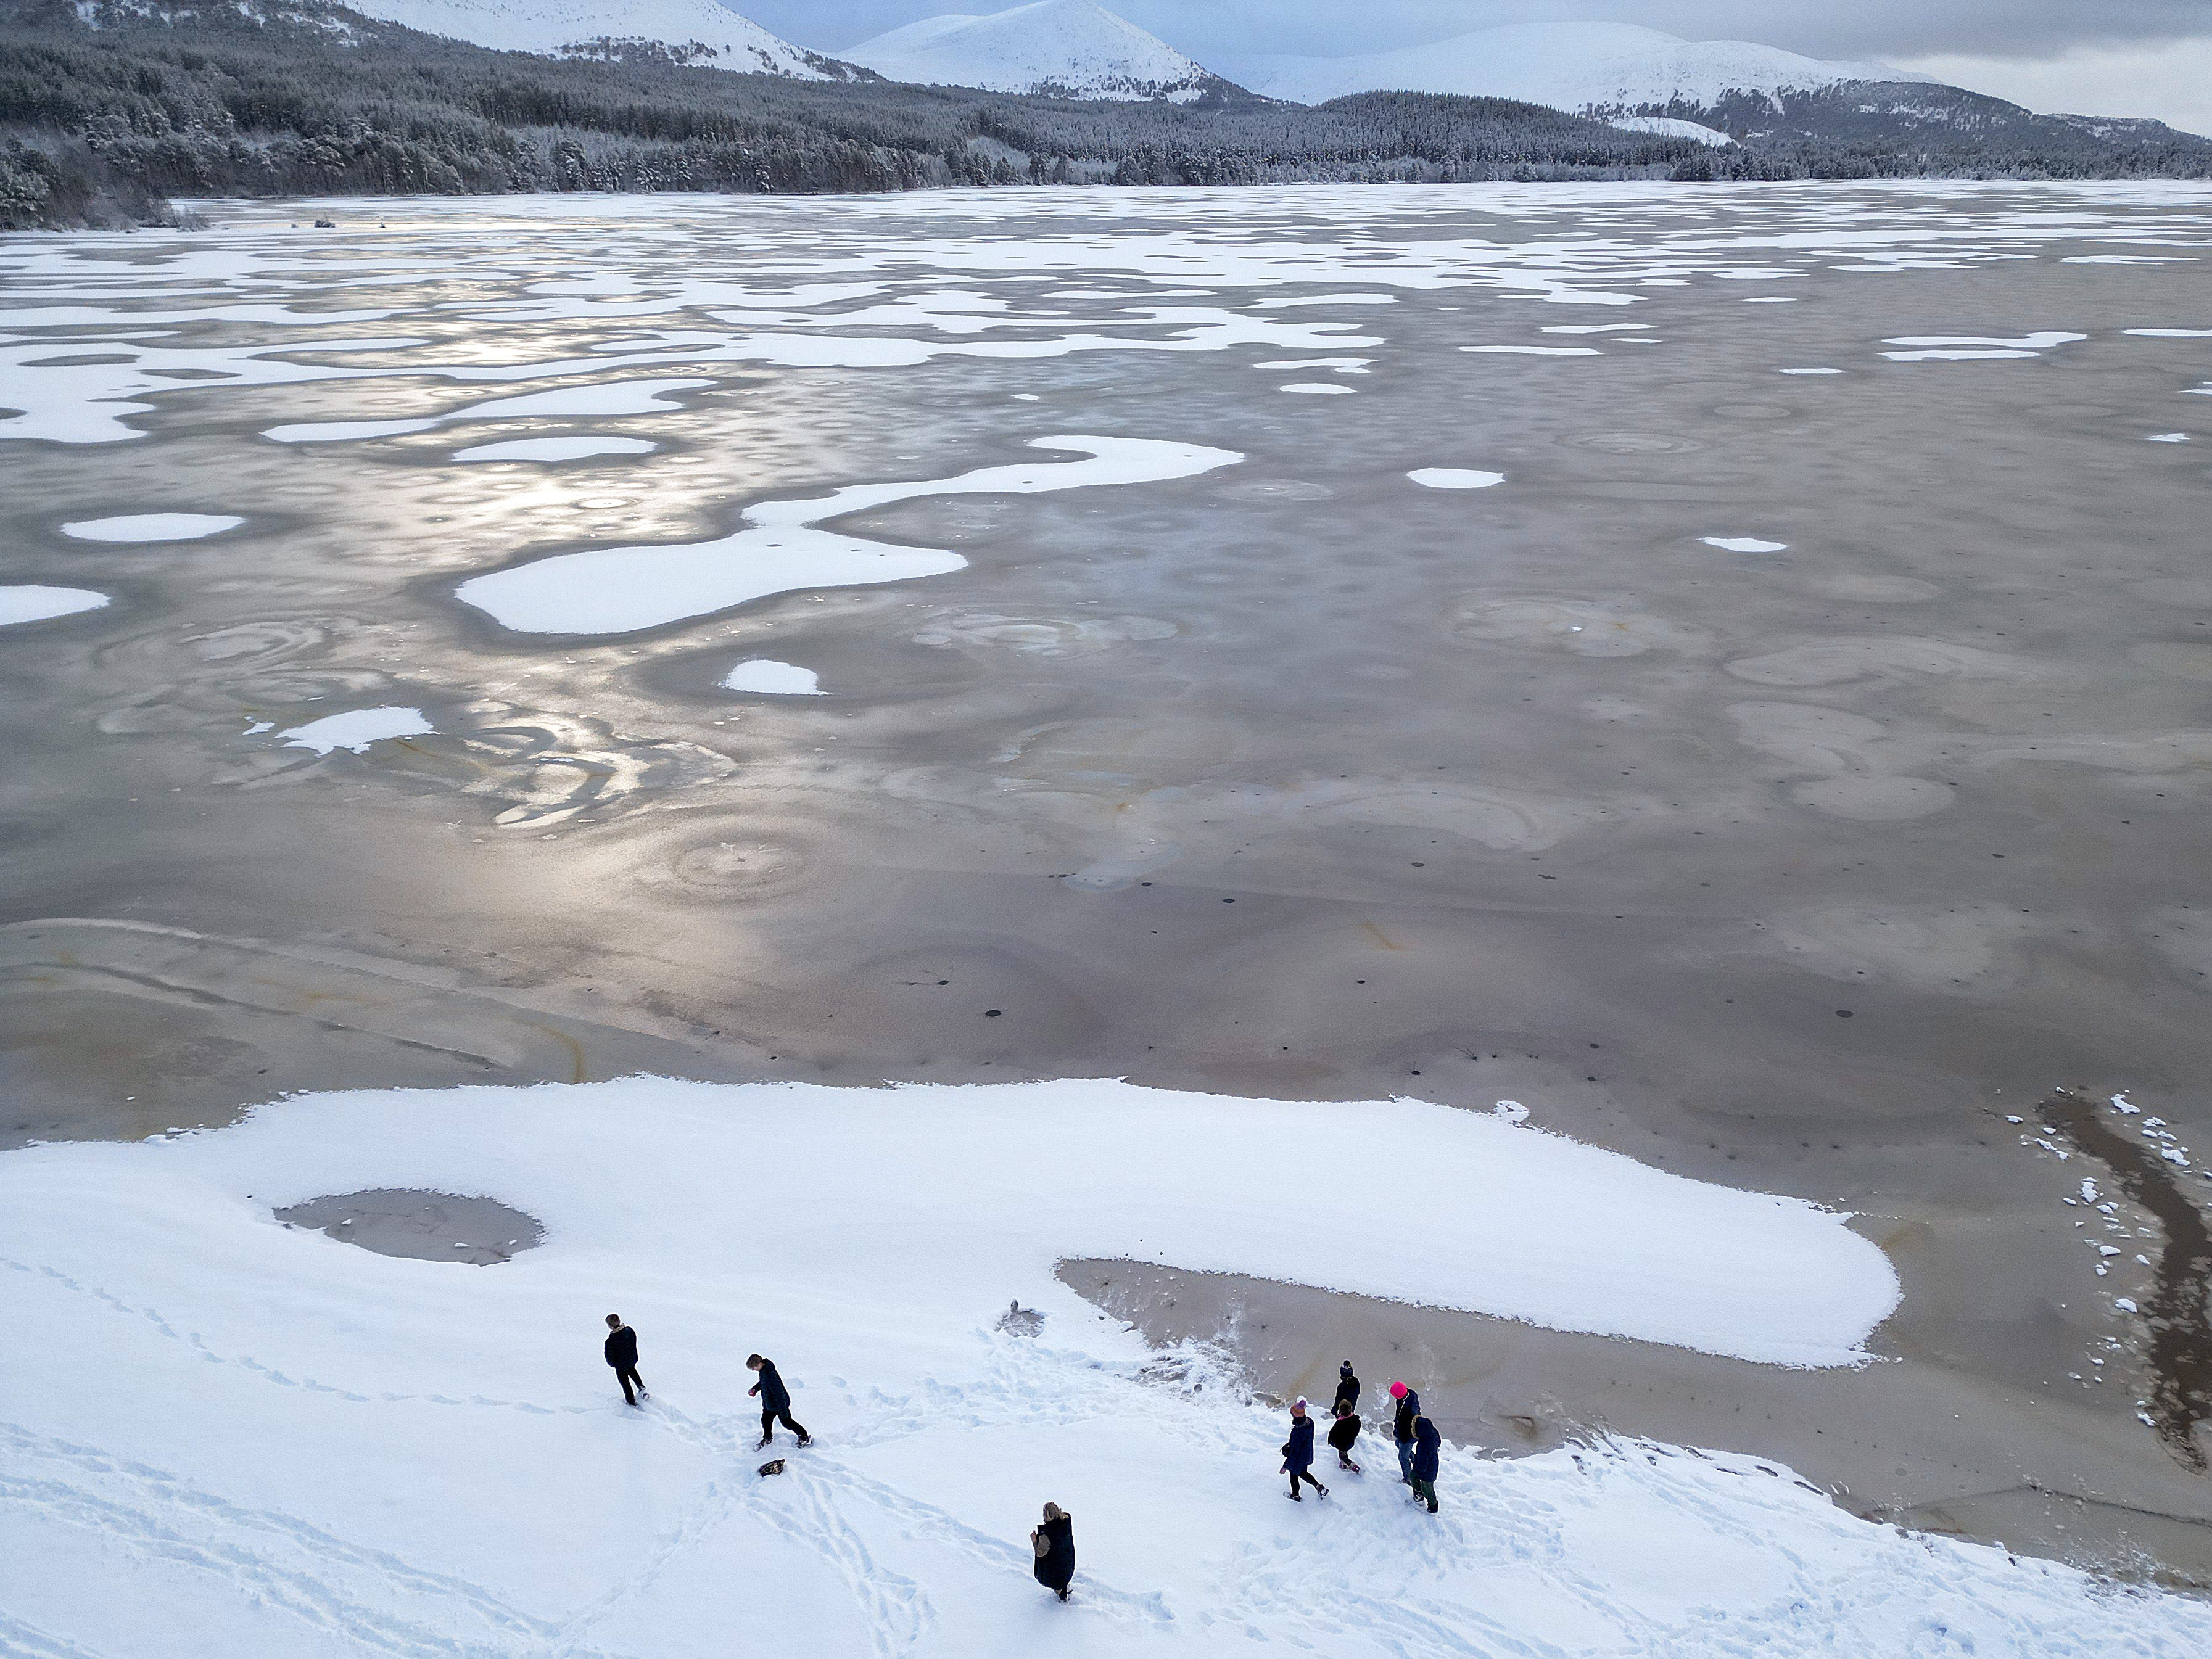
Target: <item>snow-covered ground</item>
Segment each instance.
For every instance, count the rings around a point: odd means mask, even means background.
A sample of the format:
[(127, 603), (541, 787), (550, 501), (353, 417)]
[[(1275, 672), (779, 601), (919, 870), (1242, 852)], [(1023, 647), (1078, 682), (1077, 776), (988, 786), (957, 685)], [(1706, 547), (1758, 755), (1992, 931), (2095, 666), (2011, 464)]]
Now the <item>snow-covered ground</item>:
[(1161, 40), (1089, 0), (1036, 0), (989, 15), (946, 14), (911, 22), (852, 46), (842, 57), (895, 81), (973, 87), (998, 91), (1125, 100), (1161, 98), (1183, 103), (1201, 96), (1216, 77)]
[(1820, 60), (1745, 40), (1687, 40), (1656, 29), (1624, 23), (1561, 21), (1510, 24), (1386, 52), (1334, 58), (1258, 54), (1225, 58), (1216, 64), (1223, 74), (1263, 94), (1311, 104), (1361, 91), (1387, 89), (1510, 98), (1571, 111), (1620, 109), (1680, 100), (1703, 108), (1732, 90), (1771, 94), (1788, 89), (1811, 89), (1855, 80), (1913, 81), (1928, 79), (1876, 63)]
[[(1251, 1651), (1255, 1642), (1334, 1655), (2199, 1655), (2212, 1640), (2212, 1610), (2189, 1599), (2103, 1591), (2069, 1568), (1856, 1521), (1775, 1463), (1634, 1443), (1495, 1462), (1447, 1449), (1437, 1518), (1408, 1507), (1370, 1431), (1364, 1476), (1333, 1476), (1328, 1500), (1288, 1505), (1275, 1472), (1285, 1421), (1201, 1355), (1155, 1356), (1054, 1279), (1056, 1258), (1100, 1255), (1247, 1273), (1808, 1363), (1847, 1363), (1897, 1294), (1886, 1260), (1833, 1215), (1654, 1171), (1514, 1122), (1412, 1102), (1297, 1105), (1073, 1083), (893, 1091), (639, 1081), (574, 1087), (302, 1097), (258, 1109), (241, 1127), (138, 1143), (46, 1146), (0, 1158), (0, 1270), (19, 1356), (0, 1382), (8, 1586), (0, 1648), (37, 1656), (1002, 1655)], [(491, 1268), (382, 1256), (273, 1219), (273, 1208), (364, 1188), (421, 1188), (496, 1198), (544, 1221), (544, 1245)], [(777, 1359), (816, 1445), (757, 1455), (745, 1355)], [(1080, 1564), (1070, 1606), (1030, 1582), (1026, 1531), (1048, 1498), (1073, 1512)], [(639, 1330), (650, 1405), (626, 1409), (598, 1352), (607, 1311)], [(1356, 1355), (1373, 1399), (1395, 1371), (1381, 1353)], [(996, 1325), (1012, 1302), (1043, 1316), (1034, 1336)], [(1451, 1387), (1401, 1360), (1433, 1400)]]

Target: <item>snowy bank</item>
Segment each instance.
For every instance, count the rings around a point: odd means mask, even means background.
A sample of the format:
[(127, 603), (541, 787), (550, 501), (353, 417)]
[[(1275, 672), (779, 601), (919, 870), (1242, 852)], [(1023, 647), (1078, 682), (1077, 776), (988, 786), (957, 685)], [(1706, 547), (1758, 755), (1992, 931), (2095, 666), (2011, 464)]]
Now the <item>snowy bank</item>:
[[(1273, 1477), (1280, 1419), (1198, 1370), (1178, 1376), (1051, 1276), (1058, 1256), (1117, 1255), (1268, 1275), (1813, 1363), (1847, 1362), (1897, 1295), (1886, 1261), (1830, 1213), (1669, 1176), (1510, 1122), (1418, 1103), (1297, 1104), (1167, 1093), (1108, 1082), (869, 1091), (645, 1082), (304, 1097), (259, 1109), (239, 1127), (143, 1143), (51, 1145), (0, 1158), (0, 1282), (42, 1358), (0, 1382), (11, 1493), (0, 1530), (16, 1579), (0, 1635), (33, 1651), (152, 1654), (1029, 1654), (1071, 1643), (1100, 1655), (1289, 1640), (1337, 1656), (1417, 1652), (1764, 1652), (2187, 1653), (2212, 1638), (2212, 1611), (2175, 1598), (2100, 1597), (2071, 1570), (1859, 1522), (1771, 1463), (1635, 1446), (1493, 1463), (1448, 1453), (1439, 1519), (1407, 1508), (1374, 1457), (1325, 1504), (1286, 1505)], [(386, 1187), (491, 1196), (544, 1220), (543, 1247), (490, 1267), (390, 1258), (277, 1223), (271, 1210), (324, 1194)], [(779, 1360), (817, 1444), (761, 1480), (742, 1360), (755, 1349)], [(1047, 1497), (1075, 1512), (1081, 1563), (1070, 1607), (1029, 1582), (1024, 1533)], [(599, 1317), (611, 1310), (638, 1328), (652, 1404), (626, 1411), (599, 1355)], [(992, 1328), (1011, 1297), (1043, 1314), (1036, 1338)]]

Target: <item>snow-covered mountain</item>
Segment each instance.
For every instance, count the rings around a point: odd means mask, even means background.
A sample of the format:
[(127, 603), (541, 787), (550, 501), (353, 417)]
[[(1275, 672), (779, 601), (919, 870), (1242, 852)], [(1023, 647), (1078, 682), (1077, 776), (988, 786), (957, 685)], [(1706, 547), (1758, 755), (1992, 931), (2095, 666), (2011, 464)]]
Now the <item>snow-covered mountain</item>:
[(1223, 70), (1258, 93), (1307, 104), (1369, 90), (1399, 90), (1509, 98), (1576, 112), (1611, 112), (1650, 105), (1710, 106), (1732, 91), (1771, 95), (1785, 90), (1811, 90), (1849, 81), (1926, 81), (1876, 63), (1825, 61), (1743, 40), (1692, 41), (1641, 26), (1595, 22), (1517, 24), (1478, 31), (1431, 44), (1376, 54), (1337, 58), (1255, 55), (1222, 61)]
[(496, 49), (562, 57), (600, 56), (615, 50), (661, 52), (684, 63), (738, 72), (763, 72), (809, 80), (855, 79), (852, 67), (786, 41), (714, 0), (343, 0), (362, 15), (418, 31)]
[(1141, 28), (1087, 0), (1037, 0), (991, 15), (946, 15), (927, 18), (872, 38), (843, 52), (844, 58), (894, 81), (1091, 99), (1195, 101), (1211, 94), (1240, 91)]

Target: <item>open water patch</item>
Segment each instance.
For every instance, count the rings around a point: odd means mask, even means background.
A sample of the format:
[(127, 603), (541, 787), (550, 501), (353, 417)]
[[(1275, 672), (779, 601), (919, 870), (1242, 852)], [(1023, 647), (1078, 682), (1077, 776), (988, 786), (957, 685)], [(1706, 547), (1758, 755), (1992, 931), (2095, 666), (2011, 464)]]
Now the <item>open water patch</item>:
[(289, 1226), (319, 1230), (337, 1239), (386, 1256), (482, 1266), (503, 1262), (544, 1243), (544, 1228), (534, 1217), (491, 1198), (408, 1188), (379, 1188), (320, 1197), (272, 1211), (276, 1219)]

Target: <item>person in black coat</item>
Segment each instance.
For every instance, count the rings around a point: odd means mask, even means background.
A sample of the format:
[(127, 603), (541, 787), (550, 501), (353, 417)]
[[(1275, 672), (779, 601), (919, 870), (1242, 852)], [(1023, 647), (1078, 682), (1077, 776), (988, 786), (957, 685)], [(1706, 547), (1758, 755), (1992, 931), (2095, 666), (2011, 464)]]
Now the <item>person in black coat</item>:
[(1292, 1406), (1292, 1419), (1289, 1439), (1280, 1449), (1284, 1459), (1283, 1469), (1290, 1478), (1289, 1497), (1295, 1501), (1302, 1501), (1301, 1480), (1312, 1485), (1320, 1497), (1325, 1498), (1328, 1490), (1310, 1473), (1314, 1457), (1314, 1423), (1307, 1414), (1307, 1401), (1301, 1396)]
[(1042, 1524), (1030, 1534), (1035, 1557), (1033, 1572), (1037, 1583), (1054, 1591), (1060, 1601), (1066, 1601), (1075, 1567), (1075, 1553), (1071, 1517), (1054, 1503), (1043, 1504)]
[(1361, 1472), (1359, 1464), (1351, 1458), (1350, 1450), (1361, 1431), (1361, 1422), (1349, 1403), (1340, 1400), (1335, 1407), (1335, 1416), (1327, 1441), (1338, 1453), (1340, 1468), (1355, 1473)]
[(771, 1444), (775, 1423), (779, 1420), (794, 1434), (800, 1449), (811, 1444), (811, 1434), (790, 1415), (791, 1397), (774, 1363), (754, 1352), (746, 1362), (748, 1368), (757, 1373), (759, 1379), (748, 1393), (760, 1397), (762, 1404), (762, 1437), (756, 1449), (763, 1449)]
[(605, 1317), (609, 1331), (602, 1349), (607, 1364), (615, 1370), (627, 1404), (635, 1407), (641, 1400), (651, 1398), (637, 1370), (638, 1345), (636, 1332), (623, 1323), (619, 1315), (611, 1313)]
[(1440, 1434), (1431, 1421), (1425, 1416), (1419, 1416), (1413, 1424), (1414, 1448), (1412, 1462), (1412, 1482), (1415, 1501), (1425, 1502), (1431, 1514), (1437, 1513), (1438, 1503), (1434, 1484), (1439, 1470)]
[(1352, 1362), (1347, 1358), (1342, 1362), (1333, 1404), (1333, 1414), (1341, 1415), (1334, 1408), (1347, 1407), (1356, 1412), (1362, 1383), (1354, 1373)]

